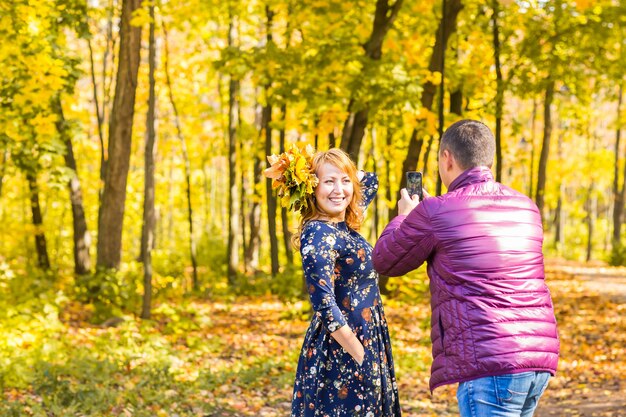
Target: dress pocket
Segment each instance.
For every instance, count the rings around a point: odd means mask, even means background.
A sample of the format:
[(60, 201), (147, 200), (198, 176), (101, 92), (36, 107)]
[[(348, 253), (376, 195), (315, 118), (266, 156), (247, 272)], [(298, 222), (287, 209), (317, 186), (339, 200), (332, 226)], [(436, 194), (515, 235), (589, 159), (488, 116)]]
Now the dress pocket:
[(364, 357), (363, 361), (360, 365), (357, 361), (352, 355), (345, 351), (344, 360), (349, 371), (354, 377), (355, 383), (362, 385), (366, 385), (368, 377), (367, 366), (367, 352)]
[[(347, 353), (347, 354), (357, 369), (360, 369), (362, 367), (363, 363), (359, 364), (357, 360), (351, 355)], [(365, 359), (365, 357), (363, 361), (364, 363)]]
[(380, 367), (375, 355), (372, 351), (366, 348), (363, 363), (359, 368), (362, 376), (362, 382), (364, 386), (369, 387), (380, 387), (381, 383)]

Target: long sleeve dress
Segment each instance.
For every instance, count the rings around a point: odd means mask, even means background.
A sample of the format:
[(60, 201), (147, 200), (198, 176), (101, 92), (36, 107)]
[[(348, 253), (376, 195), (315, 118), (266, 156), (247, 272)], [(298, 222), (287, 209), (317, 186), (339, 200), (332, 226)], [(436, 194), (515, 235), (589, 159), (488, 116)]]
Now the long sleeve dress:
[[(378, 275), (373, 268), (371, 258), (372, 246), (358, 233), (347, 226), (345, 222), (335, 223), (313, 219), (304, 226), (301, 236), (301, 251), (303, 267), (311, 303), (315, 312), (305, 337), (298, 363), (292, 402), (292, 417), (384, 416), (388, 417), (401, 415), (388, 329), (379, 292)], [(347, 323), (365, 348), (365, 357), (361, 366), (352, 358), (330, 334)], [(370, 203), (376, 194), (379, 181), (374, 173), (366, 173), (361, 183), (364, 208)]]

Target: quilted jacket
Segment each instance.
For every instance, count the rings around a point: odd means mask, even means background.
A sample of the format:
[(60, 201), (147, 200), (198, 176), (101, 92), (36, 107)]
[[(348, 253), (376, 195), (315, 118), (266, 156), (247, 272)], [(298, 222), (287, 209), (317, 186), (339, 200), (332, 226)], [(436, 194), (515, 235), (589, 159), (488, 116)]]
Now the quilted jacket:
[(476, 167), (466, 171), (452, 182), (446, 194), (424, 200), (407, 216), (397, 216), (386, 227), (375, 246), (373, 257), (374, 267), (382, 275), (399, 276), (417, 268), (426, 261), (431, 293), (431, 336), (433, 361), (431, 369), (430, 390), (442, 385), (484, 377), (530, 371), (556, 372), (559, 350), (559, 340), (550, 292), (544, 280), (544, 263), (542, 251), (543, 233), (541, 218), (536, 205), (526, 196), (494, 181), (491, 171), (486, 167)]

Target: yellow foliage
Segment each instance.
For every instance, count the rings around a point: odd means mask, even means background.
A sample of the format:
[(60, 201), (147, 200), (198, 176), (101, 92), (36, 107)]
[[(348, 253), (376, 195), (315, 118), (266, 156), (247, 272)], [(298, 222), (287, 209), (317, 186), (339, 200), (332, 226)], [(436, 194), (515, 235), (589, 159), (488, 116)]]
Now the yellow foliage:
[(435, 72), (428, 72), (426, 75), (425, 80), (426, 82), (430, 82), (433, 84), (437, 86), (441, 83), (442, 77), (442, 73), (438, 71), (433, 71)]
[(422, 107), (416, 115), (416, 119), (421, 121), (425, 124), (426, 132), (430, 135), (436, 135), (438, 132), (438, 117), (436, 113), (427, 109), (427, 108)]
[(150, 20), (149, 11), (147, 7), (143, 7), (136, 10), (134, 12), (130, 22), (131, 26), (140, 26), (138, 27), (144, 26), (150, 23)]
[(583, 11), (594, 5), (595, 2), (592, 0), (575, 0), (576, 5), (579, 10)]
[(54, 114), (38, 114), (28, 122), (34, 127), (37, 134), (44, 137), (50, 137), (56, 135), (56, 128), (55, 123), (58, 117)]
[(339, 126), (347, 116), (348, 114), (347, 110), (343, 107), (336, 103), (334, 103), (331, 108), (325, 111), (320, 114), (318, 123), (317, 132), (321, 135), (326, 135), (330, 132), (334, 130), (336, 126)]

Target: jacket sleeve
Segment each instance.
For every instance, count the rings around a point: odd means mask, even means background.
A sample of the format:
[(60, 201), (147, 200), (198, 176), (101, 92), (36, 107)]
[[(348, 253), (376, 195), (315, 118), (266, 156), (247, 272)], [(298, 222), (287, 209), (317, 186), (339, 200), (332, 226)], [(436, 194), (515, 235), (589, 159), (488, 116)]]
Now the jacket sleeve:
[(375, 245), (373, 252), (373, 266), (379, 274), (390, 276), (398, 276), (403, 275), (421, 266), (431, 254), (435, 246), (435, 240), (433, 230), (424, 203), (420, 203), (408, 216), (400, 215), (394, 218), (384, 230)]
[(347, 323), (337, 304), (334, 289), (335, 275), (335, 263), (339, 256), (340, 238), (334, 233), (334, 229), (326, 224), (313, 224), (303, 232), (301, 250), (303, 271), (305, 276), (307, 288), (312, 306), (315, 311), (321, 314), (322, 321), (327, 330), (332, 333)]

